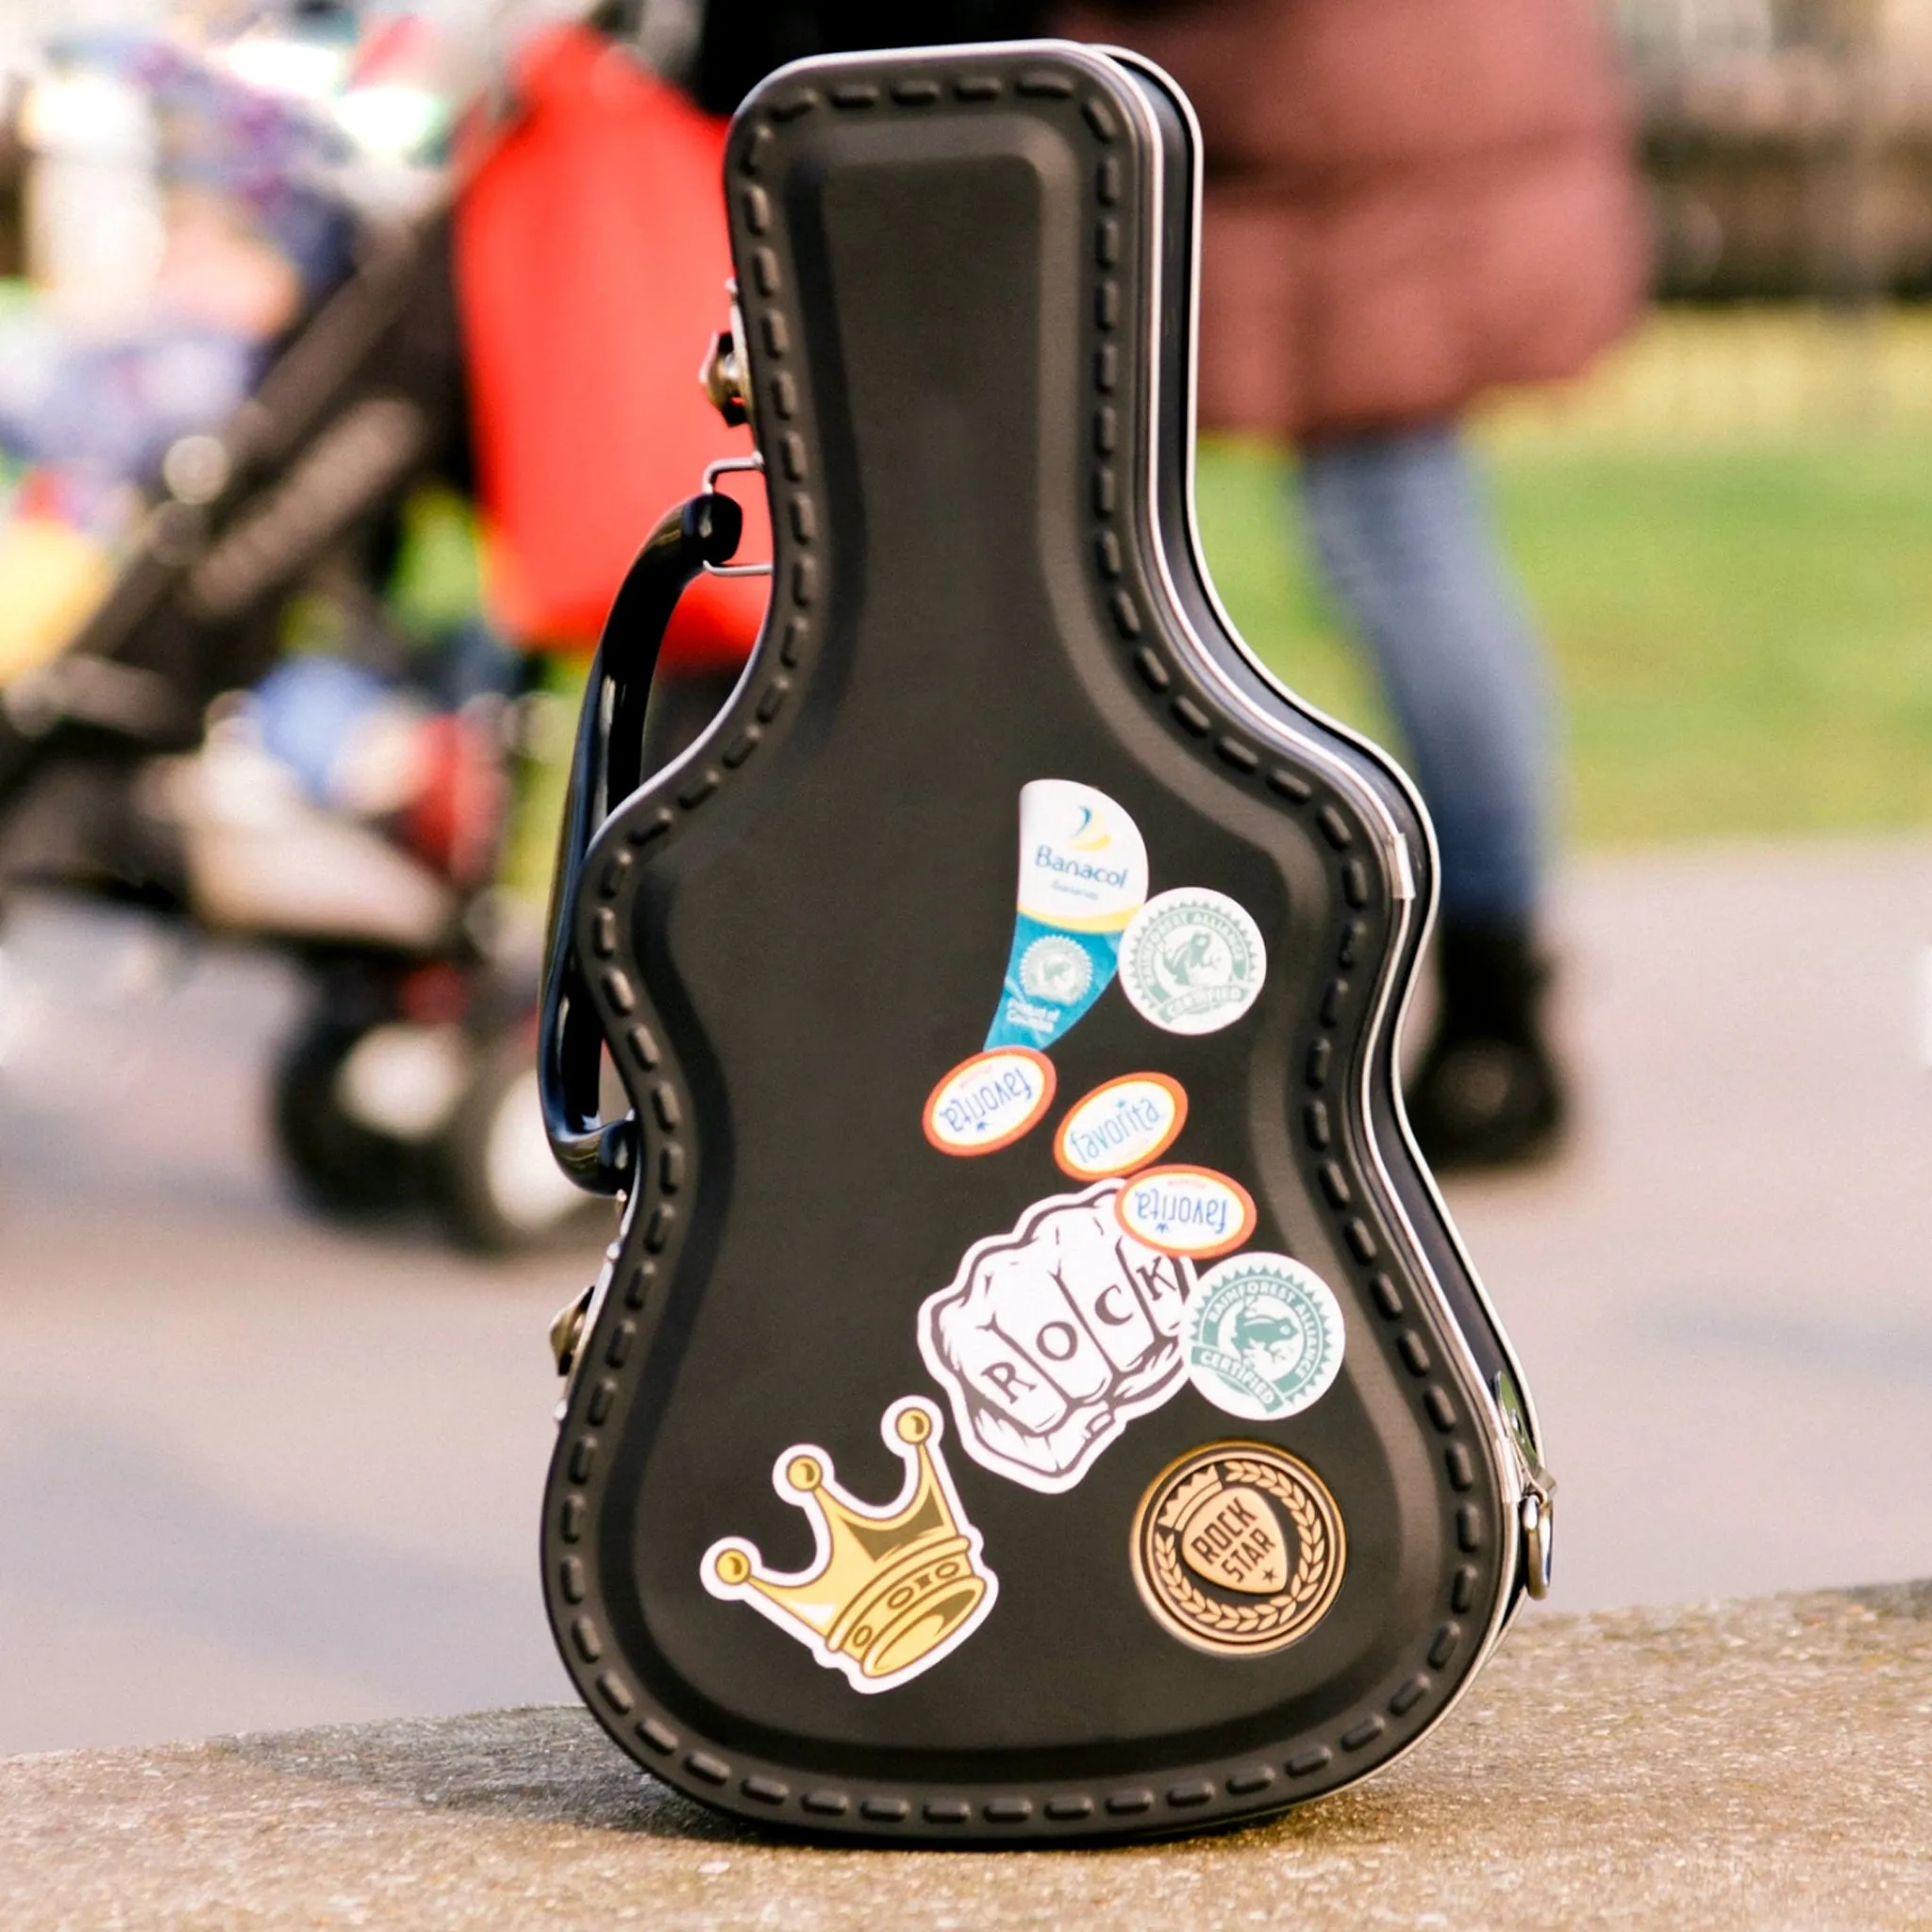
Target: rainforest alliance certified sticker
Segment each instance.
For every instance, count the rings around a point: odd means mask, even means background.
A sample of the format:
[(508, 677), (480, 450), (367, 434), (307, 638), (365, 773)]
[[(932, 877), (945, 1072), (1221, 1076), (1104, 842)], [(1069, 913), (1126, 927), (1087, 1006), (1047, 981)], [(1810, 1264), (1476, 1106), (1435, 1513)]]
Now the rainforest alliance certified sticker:
[(1124, 1230), (1137, 1240), (1163, 1253), (1201, 1259), (1226, 1254), (1248, 1239), (1257, 1222), (1253, 1198), (1239, 1182), (1211, 1169), (1186, 1163), (1152, 1168), (1137, 1174), (1124, 1185), (1116, 1202), (1116, 1215)]
[(1076, 1179), (1091, 1180), (1132, 1172), (1158, 1158), (1178, 1136), (1188, 1115), (1188, 1098), (1180, 1083), (1165, 1074), (1147, 1072), (1118, 1076), (1094, 1089), (1076, 1102), (1063, 1120), (1055, 1140), (1055, 1158), (1061, 1170)]
[(1190, 1294), (1182, 1334), (1190, 1378), (1203, 1397), (1227, 1413), (1254, 1421), (1280, 1421), (1306, 1410), (1332, 1387), (1344, 1355), (1344, 1327), (1340, 1305), (1330, 1289), (1306, 1265), (1283, 1255), (1251, 1252), (1231, 1257), (1200, 1275)]
[(1258, 925), (1241, 906), (1229, 896), (1208, 888), (1181, 887), (1148, 899), (1128, 926), (1121, 941), (1120, 980), (1127, 998), (1143, 1018), (1167, 1032), (1197, 1035), (1221, 1030), (1242, 1016), (1259, 994), (1266, 976), (1266, 950)]
[(1135, 1582), (1148, 1609), (1165, 1629), (1190, 1646), (1225, 1656), (1258, 1656), (1279, 1650), (1308, 1632), (1329, 1609), (1341, 1586), (1346, 1556), (1343, 1519), (1332, 1494), (1312, 1468), (1268, 1443), (1225, 1441), (1198, 1448), (1168, 1466), (1144, 1494), (1133, 1523), (1130, 1557)]
[(1029, 1131), (1050, 1107), (1057, 1086), (1057, 1071), (1043, 1054), (1023, 1047), (1005, 1047), (974, 1055), (946, 1074), (933, 1090), (924, 1111), (924, 1129), (928, 1141), (941, 1152), (961, 1157), (983, 1155), (1009, 1145)]

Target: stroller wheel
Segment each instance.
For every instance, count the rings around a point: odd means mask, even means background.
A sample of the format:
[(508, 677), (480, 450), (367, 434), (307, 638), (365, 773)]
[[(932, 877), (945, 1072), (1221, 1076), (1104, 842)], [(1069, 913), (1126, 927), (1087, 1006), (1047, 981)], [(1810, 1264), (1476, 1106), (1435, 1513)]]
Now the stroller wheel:
[(273, 1129), (277, 1150), (305, 1202), (323, 1212), (342, 1218), (391, 1209), (421, 1199), (424, 1191), (420, 1150), (355, 1120), (343, 1108), (341, 1092), (342, 1068), (367, 1030), (320, 1014), (308, 1021), (287, 1047), (273, 1075)]
[(476, 1070), (437, 1146), (433, 1182), (437, 1201), (455, 1238), (479, 1252), (505, 1254), (540, 1247), (588, 1232), (594, 1226), (601, 1204), (570, 1182), (556, 1165), (543, 1130), (532, 1043), (527, 1027), (518, 1026), (479, 1056)]

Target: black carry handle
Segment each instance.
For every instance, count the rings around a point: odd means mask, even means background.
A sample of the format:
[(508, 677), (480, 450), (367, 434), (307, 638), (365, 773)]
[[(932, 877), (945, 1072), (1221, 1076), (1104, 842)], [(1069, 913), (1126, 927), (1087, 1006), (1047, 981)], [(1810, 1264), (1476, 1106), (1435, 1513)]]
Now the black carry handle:
[(643, 782), (643, 728), (652, 675), (666, 629), (683, 591), (706, 565), (717, 565), (733, 555), (742, 531), (742, 509), (730, 497), (708, 491), (690, 499), (661, 519), (634, 560), (611, 607), (591, 667), (580, 716), (550, 905), (539, 1049), (539, 1083), (545, 1127), (554, 1156), (569, 1177), (587, 1191), (608, 1194), (625, 1189), (634, 1154), (629, 1120), (606, 1124), (598, 1115), (602, 1035), (572, 936), (584, 862), (593, 840), (609, 817)]

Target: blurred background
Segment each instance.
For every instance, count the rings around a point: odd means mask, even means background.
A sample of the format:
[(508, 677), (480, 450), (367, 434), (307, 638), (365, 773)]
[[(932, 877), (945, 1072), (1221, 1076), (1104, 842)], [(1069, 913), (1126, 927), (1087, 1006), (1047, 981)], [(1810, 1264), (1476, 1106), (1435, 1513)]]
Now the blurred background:
[[(772, 58), (816, 45), (795, 19), (754, 56), (747, 6), (242, 5), (236, 0), (0, 0), (0, 1753), (558, 1698), (566, 1693), (538, 1604), (534, 1533), (555, 1391), (545, 1327), (593, 1270), (608, 1226), (550, 1168), (528, 1071), (543, 893), (583, 660), (629, 550), (710, 460), (750, 448), (701, 398), (694, 372), (726, 312), (717, 118)], [(1579, 375), (1479, 397), (1463, 427), (1557, 692), (1557, 834), (1537, 942), (1569, 1113), (1540, 1157), (1458, 1174), (1450, 1200), (1532, 1376), (1562, 1498), (1556, 1610), (1905, 1577), (1932, 1562), (1932, 0), (1619, 0), (1601, 14), (1645, 208), (1648, 306)], [(1199, 452), (1199, 509), (1210, 568), (1240, 628), (1287, 683), (1398, 746), (1405, 738), (1321, 568), (1291, 448), (1269, 435), (1209, 435)], [(660, 743), (701, 729), (757, 629), (762, 591), (738, 582), (691, 599), (670, 646)]]

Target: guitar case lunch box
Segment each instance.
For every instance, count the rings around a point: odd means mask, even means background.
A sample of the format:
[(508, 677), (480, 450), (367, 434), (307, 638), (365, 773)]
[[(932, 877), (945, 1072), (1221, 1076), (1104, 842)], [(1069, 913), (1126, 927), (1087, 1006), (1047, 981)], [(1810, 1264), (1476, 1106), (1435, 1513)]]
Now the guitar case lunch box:
[(1260, 1816), (1357, 1781), (1407, 1749), (1452, 1707), (1521, 1601), (1548, 1586), (1551, 1489), (1520, 1373), (1402, 1117), (1395, 1047), (1435, 892), (1432, 836), (1415, 791), (1390, 758), (1285, 691), (1231, 630), (1201, 563), (1191, 498), (1199, 132), (1174, 84), (1136, 57), (1043, 42), (805, 61), (772, 77), (739, 110), (725, 153), (736, 305), (708, 373), (723, 408), (750, 414), (775, 537), (765, 629), (731, 699), (698, 743), (653, 773), (643, 752), (657, 641), (684, 585), (733, 561), (740, 513), (714, 480), (651, 534), (610, 612), (579, 725), (547, 960), (541, 1077), (553, 1150), (581, 1184), (623, 1198), (621, 1227), (597, 1283), (558, 1319), (566, 1390), (541, 1516), (542, 1587), (563, 1660), (595, 1718), (641, 1766), (710, 1807), (850, 1841), (1027, 1844), (1158, 1836)]

